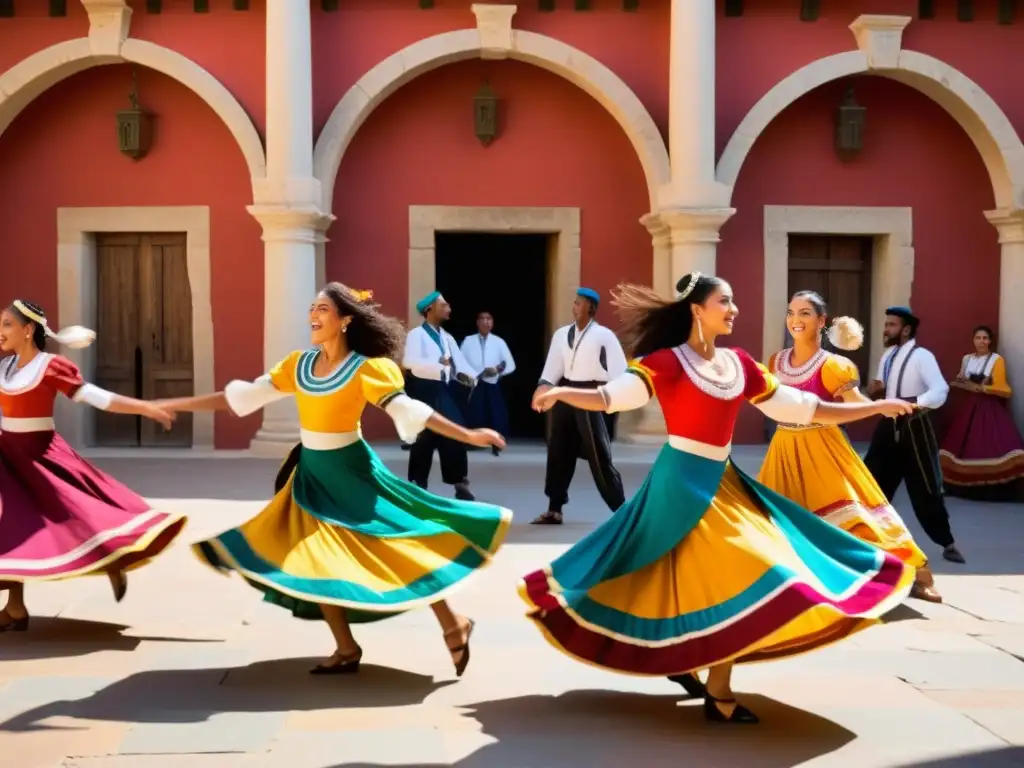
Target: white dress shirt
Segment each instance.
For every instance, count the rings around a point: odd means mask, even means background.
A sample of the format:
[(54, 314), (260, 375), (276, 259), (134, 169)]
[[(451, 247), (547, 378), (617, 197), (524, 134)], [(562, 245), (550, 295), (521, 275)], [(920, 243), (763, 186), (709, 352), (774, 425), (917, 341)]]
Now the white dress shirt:
[(928, 350), (917, 345), (916, 341), (912, 339), (906, 343), (889, 349), (880, 358), (878, 378), (884, 383), (886, 398), (915, 398), (918, 405), (928, 408), (939, 408), (944, 404), (948, 396), (949, 388), (933, 354)]
[[(559, 328), (553, 335), (545, 365), (541, 377), (541, 383), (557, 385), (562, 378), (579, 382), (595, 381), (606, 382), (619, 376), (626, 371), (627, 362), (619, 340), (611, 330), (592, 320), (582, 331), (577, 327), (574, 336), (574, 344), (570, 347), (569, 334), (574, 324)], [(601, 365), (601, 353), (603, 349), (607, 368)]]
[(481, 376), (481, 380), (490, 383), (496, 383), (502, 377), (511, 374), (516, 368), (514, 360), (506, 343), (502, 338), (492, 333), (485, 336), (480, 333), (465, 337), (461, 345), (461, 352), (470, 366), (481, 372), (488, 367), (497, 368), (501, 363), (505, 363), (505, 368), (498, 375), (490, 376)]
[[(442, 381), (450, 381), (458, 374), (464, 374), (475, 380), (480, 373), (465, 358), (453, 337), (442, 329), (438, 329), (441, 348), (422, 325), (408, 331), (403, 357), (402, 366), (419, 379)], [(442, 365), (439, 360), (442, 356), (451, 359), (451, 364)]]

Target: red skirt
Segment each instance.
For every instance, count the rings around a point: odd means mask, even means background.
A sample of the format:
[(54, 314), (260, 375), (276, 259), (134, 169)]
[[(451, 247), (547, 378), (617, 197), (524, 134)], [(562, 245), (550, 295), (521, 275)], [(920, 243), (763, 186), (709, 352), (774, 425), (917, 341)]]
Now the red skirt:
[(183, 529), (186, 517), (154, 511), (142, 498), (83, 459), (56, 432), (4, 433), (0, 433), (0, 581), (22, 582), (59, 579), (138, 567), (165, 549)]
[(1017, 429), (1005, 399), (991, 395), (954, 389), (950, 402), (951, 411), (948, 429), (940, 447), (940, 459), (946, 491), (951, 495), (979, 495), (973, 491), (1018, 485), (1024, 477), (1024, 441)]

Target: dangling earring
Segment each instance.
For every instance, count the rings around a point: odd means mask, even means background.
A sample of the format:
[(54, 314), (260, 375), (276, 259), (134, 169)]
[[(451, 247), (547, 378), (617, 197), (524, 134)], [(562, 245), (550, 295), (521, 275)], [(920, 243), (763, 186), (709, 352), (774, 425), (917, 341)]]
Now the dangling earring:
[(696, 318), (698, 334), (699, 341), (703, 348), (706, 353), (707, 350), (707, 345), (703, 333), (702, 323), (700, 318), (698, 315)]
[(342, 333), (347, 333), (348, 326), (349, 324), (347, 323), (341, 327), (343, 328), (341, 329)]

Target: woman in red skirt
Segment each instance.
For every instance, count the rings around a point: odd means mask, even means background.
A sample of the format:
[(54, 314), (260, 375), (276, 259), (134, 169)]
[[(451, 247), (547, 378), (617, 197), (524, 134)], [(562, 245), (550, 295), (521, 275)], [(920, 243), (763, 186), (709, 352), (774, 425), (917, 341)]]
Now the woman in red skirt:
[(49, 329), (43, 309), (20, 299), (0, 313), (0, 351), (9, 356), (0, 361), (0, 588), (8, 590), (8, 600), (0, 615), (0, 632), (28, 630), (29, 616), (24, 599), (24, 584), (29, 581), (53, 580), (93, 574), (107, 574), (119, 602), (127, 589), (126, 571), (141, 565), (165, 549), (183, 529), (185, 517), (153, 511), (144, 500), (82, 459), (54, 430), (53, 410), (57, 393), (107, 412), (145, 416), (169, 427), (173, 417), (156, 405), (114, 394), (84, 382), (76, 366), (66, 358), (45, 352), (47, 338), (78, 349), (89, 345), (95, 336), (90, 330), (75, 326), (56, 333)]
[(1024, 443), (1008, 407), (1011, 391), (1003, 358), (994, 351), (994, 334), (988, 326), (980, 325), (974, 331), (974, 353), (965, 356), (956, 379), (951, 382), (951, 415), (948, 428), (939, 452), (946, 494), (982, 500), (1007, 501), (1019, 498), (1024, 486)]

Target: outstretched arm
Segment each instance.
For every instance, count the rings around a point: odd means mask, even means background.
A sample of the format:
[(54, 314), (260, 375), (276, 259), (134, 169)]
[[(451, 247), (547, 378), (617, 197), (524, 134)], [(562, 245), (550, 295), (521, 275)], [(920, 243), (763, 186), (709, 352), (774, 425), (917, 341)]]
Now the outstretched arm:
[(220, 411), (231, 410), (224, 392), (220, 391), (212, 394), (187, 398), (179, 398), (160, 400), (155, 402), (161, 406), (175, 412)]

